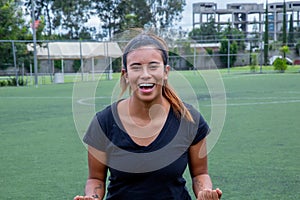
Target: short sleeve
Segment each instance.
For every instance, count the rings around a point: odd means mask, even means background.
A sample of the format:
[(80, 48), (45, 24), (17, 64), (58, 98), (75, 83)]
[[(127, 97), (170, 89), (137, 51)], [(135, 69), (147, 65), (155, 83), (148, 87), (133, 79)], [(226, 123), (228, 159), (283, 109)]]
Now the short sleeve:
[(195, 145), (196, 144), (206, 137), (209, 134), (210, 130), (210, 129), (207, 123), (199, 111), (195, 109), (192, 105), (186, 104), (185, 104), (187, 108), (192, 116), (194, 120), (195, 124), (193, 124), (193, 128), (189, 130), (193, 131), (193, 133), (190, 133), (192, 136), (193, 137), (191, 145)]
[(209, 134), (210, 130), (209, 126), (208, 125), (200, 113), (199, 112), (200, 117), (199, 115), (199, 121), (198, 125), (197, 132), (194, 139), (192, 143), (192, 145), (194, 145), (201, 141), (203, 139)]

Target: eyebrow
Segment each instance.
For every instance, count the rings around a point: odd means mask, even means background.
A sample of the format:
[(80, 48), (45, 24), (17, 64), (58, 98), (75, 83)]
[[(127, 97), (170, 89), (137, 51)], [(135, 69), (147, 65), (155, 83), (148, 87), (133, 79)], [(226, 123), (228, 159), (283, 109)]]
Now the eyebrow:
[[(157, 61), (152, 61), (148, 63), (148, 65), (151, 64), (161, 64), (161, 62)], [(142, 65), (141, 63), (136, 62), (131, 64), (128, 66)]]

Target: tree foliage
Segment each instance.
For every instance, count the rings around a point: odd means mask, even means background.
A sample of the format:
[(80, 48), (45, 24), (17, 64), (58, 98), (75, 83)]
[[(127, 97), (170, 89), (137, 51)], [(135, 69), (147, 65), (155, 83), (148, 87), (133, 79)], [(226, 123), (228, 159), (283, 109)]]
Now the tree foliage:
[(103, 36), (109, 36), (110, 39), (114, 33), (119, 33), (129, 28), (144, 28), (145, 25), (152, 27), (159, 28), (167, 28), (173, 25), (177, 21), (181, 19), (181, 14), (185, 5), (185, 1), (181, 0), (126, 0), (128, 1), (120, 0), (93, 0), (92, 6), (95, 14), (99, 17), (102, 23), (102, 28), (105, 30)]
[(94, 14), (98, 16), (102, 23), (102, 27), (104, 30), (101, 37), (104, 37), (109, 36), (110, 39), (111, 37), (113, 32), (115, 32), (118, 28), (120, 19), (118, 17), (119, 14), (124, 12), (121, 9), (119, 5), (120, 5), (122, 1), (120, 0), (107, 0), (95, 1), (97, 0), (93, 1), (92, 2), (93, 15)]
[[(241, 51), (245, 49), (244, 39), (244, 35), (242, 31), (238, 30), (238, 29), (231, 26), (231, 24), (228, 24), (228, 25), (221, 33), (223, 37), (223, 39), (221, 41), (221, 45), (219, 53), (222, 55), (220, 58), (222, 62), (225, 66), (226, 67), (230, 64), (230, 66), (231, 67), (233, 66), (237, 59), (237, 54), (239, 50)], [(229, 64), (228, 62), (228, 54), (230, 55), (229, 60)]]
[[(238, 45), (236, 41), (228, 41), (228, 38), (225, 37), (221, 42), (220, 52), (219, 50), (219, 52), (221, 56), (220, 58), (225, 67), (229, 66), (228, 65), (228, 63), (230, 67), (232, 67), (237, 59), (237, 57), (236, 55), (238, 51)], [(229, 59), (228, 61), (228, 57), (229, 55)], [(228, 62), (229, 60), (229, 64)]]
[[(221, 46), (219, 52), (221, 55), (220, 59), (225, 67), (229, 66), (228, 65), (228, 52), (230, 55), (229, 59), (230, 65), (232, 67), (237, 59), (237, 52), (245, 50), (246, 47), (244, 37), (245, 39), (244, 33), (238, 29), (234, 27), (232, 27), (231, 23), (227, 23), (229, 24), (223, 29), (221, 29), (215, 25), (215, 21), (211, 17), (209, 22), (200, 26), (200, 28), (193, 29), (189, 34), (189, 35), (192, 39), (197, 40), (201, 43), (212, 42), (220, 42)], [(198, 39), (201, 38), (201, 40)]]
[(289, 47), (286, 45), (285, 45), (281, 47), (280, 50), (282, 52), (284, 60), (286, 58), (286, 54), (289, 53)]
[(284, 0), (283, 5), (283, 18), (282, 33), (283, 35), (282, 40), (282, 44), (285, 45), (287, 44), (287, 21), (286, 16), (287, 14), (286, 9), (286, 5), (285, 0)]
[(228, 24), (228, 25), (221, 33), (222, 36), (230, 40), (231, 44), (234, 40), (238, 45), (237, 50), (243, 50), (245, 49), (245, 45), (244, 40), (245, 37), (243, 32), (236, 28), (231, 26), (231, 24)]
[(293, 46), (295, 41), (293, 40), (295, 40), (294, 37), (295, 39), (294, 34), (294, 24), (293, 15), (290, 15), (289, 26), (288, 41), (288, 46), (291, 46), (289, 47)]
[(0, 0), (0, 38), (3, 40), (17, 40), (26, 39), (26, 36), (28, 29), (25, 25), (25, 21), (22, 17), (22, 12), (18, 5), (20, 2), (16, 0)]
[(186, 4), (185, 0), (146, 0), (148, 5), (150, 6), (150, 8), (152, 15), (151, 20), (151, 24), (158, 28), (167, 28), (171, 26), (172, 26), (175, 21), (179, 21), (182, 17), (181, 14), (183, 11), (184, 7)]
[(107, 0), (97, 1), (99, 0), (92, 2), (93, 10), (94, 10), (93, 14), (96, 14), (102, 22), (102, 28), (104, 29), (102, 37), (107, 37), (111, 38), (114, 33), (119, 33), (129, 28), (141, 28), (147, 23), (151, 22), (151, 14), (150, 9), (145, 0), (130, 0), (126, 1), (118, 0)]
[[(142, 28), (146, 25), (153, 27), (164, 28), (172, 26), (177, 21), (181, 19), (181, 14), (185, 5), (185, 0), (102, 0), (67, 0), (63, 1), (53, 0), (35, 0), (35, 18), (40, 19), (43, 15), (45, 28), (44, 35), (46, 35), (50, 38), (57, 34), (63, 38), (70, 39), (76, 39), (80, 38), (84, 39), (88, 39), (92, 37), (92, 35), (100, 39), (106, 37), (111, 38), (114, 33), (118, 33), (130, 28)], [(102, 30), (97, 31), (95, 26), (89, 27), (85, 25), (92, 15), (98, 17), (101, 22), (101, 26)], [(31, 0), (24, 0), (27, 8), (27, 14), (31, 14)]]
[(276, 58), (273, 64), (274, 70), (278, 71), (283, 73), (287, 68), (287, 64), (285, 59), (283, 58)]
[(266, 2), (265, 17), (265, 25), (264, 40), (264, 64), (266, 65), (268, 64), (268, 60), (269, 46), (269, 25), (268, 10), (268, 1)]
[[(0, 0), (0, 36), (1, 40), (21, 40), (28, 39), (28, 28), (25, 23), (25, 21), (22, 17), (22, 11), (19, 6), (20, 1), (14, 0)], [(0, 68), (5, 68), (9, 66), (12, 66), (13, 60), (12, 43), (8, 42), (0, 42)], [(14, 45), (16, 46), (18, 56), (21, 56), (26, 53), (26, 48), (25, 44)]]
[[(39, 19), (42, 15), (44, 19), (44, 22), (46, 22), (45, 31), (48, 35), (52, 35), (52, 30), (53, 32), (54, 27), (52, 23), (52, 18), (51, 16), (53, 13), (51, 9), (51, 8), (53, 4), (53, 0), (35, 0), (35, 7), (34, 5), (35, 13), (35, 19), (39, 20)], [(27, 14), (31, 16), (29, 17), (32, 17), (32, 9), (31, 0), (25, 0), (24, 6), (25, 5), (27, 9)]]
[(219, 36), (218, 30), (216, 26), (215, 19), (211, 17), (207, 23), (205, 23), (201, 24), (200, 28), (196, 28), (192, 30), (189, 34), (189, 37), (193, 39), (193, 40), (200, 41), (203, 43), (210, 43), (218, 41), (218, 34)]
[[(35, 0), (35, 19), (40, 20), (44, 19), (44, 23), (45, 27), (44, 33), (49, 39), (53, 36), (58, 34), (61, 38), (70, 39), (87, 39), (91, 38), (91, 34), (94, 30), (94, 28), (85, 26), (86, 22), (90, 19), (90, 5), (91, 5), (89, 0), (66, 0), (62, 1), (54, 0)], [(25, 0), (25, 5), (27, 9), (27, 14), (33, 15), (31, 14), (32, 9), (31, 0)]]

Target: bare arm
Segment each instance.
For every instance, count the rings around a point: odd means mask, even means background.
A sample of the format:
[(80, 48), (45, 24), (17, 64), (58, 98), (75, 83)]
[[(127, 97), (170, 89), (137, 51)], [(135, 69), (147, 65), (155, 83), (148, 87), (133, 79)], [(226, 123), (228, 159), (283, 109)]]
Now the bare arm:
[(107, 171), (107, 166), (105, 165), (106, 161), (106, 156), (104, 152), (101, 152), (90, 146), (88, 148), (88, 161), (89, 175), (86, 183), (85, 190), (85, 196), (77, 196), (73, 199), (75, 200), (98, 199), (103, 199), (105, 195), (105, 191), (106, 187), (105, 186)]
[(208, 166), (206, 146), (206, 139), (204, 139), (198, 143), (197, 144), (190, 147), (189, 152), (189, 159), (190, 157), (189, 166), (192, 179), (193, 189), (194, 193), (197, 198), (197, 200), (217, 200), (221, 198), (222, 192), (220, 189), (213, 190), (212, 182), (210, 177), (208, 173)]

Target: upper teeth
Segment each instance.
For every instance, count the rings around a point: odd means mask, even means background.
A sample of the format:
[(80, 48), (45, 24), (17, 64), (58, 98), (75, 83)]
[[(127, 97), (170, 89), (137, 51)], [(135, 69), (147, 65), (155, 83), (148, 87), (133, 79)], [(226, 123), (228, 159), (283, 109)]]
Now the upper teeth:
[(150, 87), (154, 85), (155, 84), (147, 83), (143, 83), (138, 86), (143, 87)]

